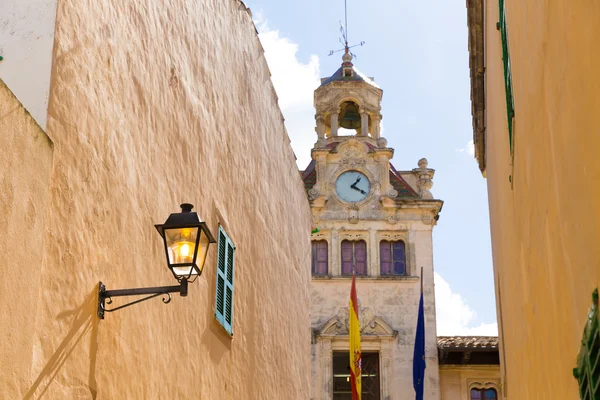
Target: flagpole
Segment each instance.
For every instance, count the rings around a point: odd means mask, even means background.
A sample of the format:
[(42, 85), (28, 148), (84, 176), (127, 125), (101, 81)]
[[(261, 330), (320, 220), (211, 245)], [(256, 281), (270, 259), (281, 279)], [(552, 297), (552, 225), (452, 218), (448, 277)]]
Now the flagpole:
[(421, 267), (420, 276), (420, 292), (423, 293), (423, 267)]

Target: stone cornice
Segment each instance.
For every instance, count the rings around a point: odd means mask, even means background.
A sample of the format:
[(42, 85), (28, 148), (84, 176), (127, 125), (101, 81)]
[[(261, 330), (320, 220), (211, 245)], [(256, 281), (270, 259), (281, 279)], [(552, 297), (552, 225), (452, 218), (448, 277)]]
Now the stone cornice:
[(485, 372), (494, 371), (499, 371), (499, 364), (486, 364), (478, 365), (474, 364), (462, 365), (456, 365), (450, 364), (446, 365), (444, 364), (440, 364), (439, 367), (440, 370), (449, 371), (466, 371), (464, 370), (473, 371), (487, 371)]
[(480, 171), (485, 175), (486, 164), (485, 143), (485, 65), (484, 33), (485, 31), (484, 10), (484, 0), (467, 0), (468, 49), (469, 53), (469, 60), (472, 114), (473, 136), (475, 155), (479, 165)]
[[(392, 275), (387, 275), (385, 276), (356, 276), (356, 279), (362, 281), (375, 281), (380, 282), (384, 281), (391, 282), (403, 282), (410, 283), (419, 282), (419, 276), (410, 276), (400, 275), (396, 276)], [(352, 276), (348, 276), (344, 275), (340, 276), (318, 275), (313, 275), (312, 278), (313, 282), (316, 281), (348, 281), (352, 279)]]

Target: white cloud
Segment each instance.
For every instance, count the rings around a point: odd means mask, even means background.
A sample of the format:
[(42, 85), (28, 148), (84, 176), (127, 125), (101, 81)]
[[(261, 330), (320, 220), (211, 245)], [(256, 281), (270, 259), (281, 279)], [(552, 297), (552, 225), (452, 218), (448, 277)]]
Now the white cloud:
[(310, 161), (310, 151), (317, 139), (315, 128), (313, 100), (313, 93), (320, 83), (319, 57), (312, 54), (306, 64), (297, 59), (298, 44), (292, 42), (288, 39), (280, 36), (279, 31), (270, 28), (266, 20), (259, 14), (255, 24), (259, 32), (259, 37), (265, 52), (265, 56), (271, 72), (271, 78), (279, 99), (279, 104), (285, 119), (286, 128), (290, 137), (299, 168), (304, 169)]
[(477, 326), (472, 326), (476, 313), (469, 306), (459, 293), (453, 292), (450, 286), (439, 274), (434, 273), (435, 286), (437, 335), (442, 336), (462, 335), (469, 336), (496, 336), (498, 333), (497, 323), (482, 323)]
[(474, 156), (474, 142), (473, 140), (469, 140), (463, 149), (457, 149), (458, 152), (465, 153), (471, 156)]

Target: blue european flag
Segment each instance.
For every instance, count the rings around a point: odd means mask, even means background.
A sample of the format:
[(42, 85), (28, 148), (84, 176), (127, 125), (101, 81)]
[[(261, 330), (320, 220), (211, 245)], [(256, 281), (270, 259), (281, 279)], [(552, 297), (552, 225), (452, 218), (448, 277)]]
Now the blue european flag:
[(425, 332), (424, 319), (423, 296), (423, 292), (421, 288), (420, 300), (419, 303), (417, 324), (413, 360), (413, 385), (416, 395), (416, 400), (423, 400), (424, 390), (424, 378), (426, 365), (425, 356)]

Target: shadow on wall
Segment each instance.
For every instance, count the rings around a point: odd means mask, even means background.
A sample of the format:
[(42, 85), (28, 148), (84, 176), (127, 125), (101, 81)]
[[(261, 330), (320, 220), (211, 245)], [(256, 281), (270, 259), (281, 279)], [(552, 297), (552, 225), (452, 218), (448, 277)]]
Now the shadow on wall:
[(95, 286), (80, 306), (72, 310), (65, 311), (57, 315), (58, 320), (65, 319), (69, 319), (71, 327), (69, 331), (56, 350), (44, 367), (27, 393), (25, 394), (24, 399), (42, 398), (66, 361), (77, 346), (87, 333), (91, 331), (89, 338), (90, 360), (89, 369), (88, 388), (93, 399), (96, 399), (97, 393), (97, 385), (95, 376), (96, 370), (97, 344), (98, 326), (99, 320), (96, 315), (97, 309), (97, 298), (98, 288)]

